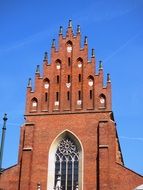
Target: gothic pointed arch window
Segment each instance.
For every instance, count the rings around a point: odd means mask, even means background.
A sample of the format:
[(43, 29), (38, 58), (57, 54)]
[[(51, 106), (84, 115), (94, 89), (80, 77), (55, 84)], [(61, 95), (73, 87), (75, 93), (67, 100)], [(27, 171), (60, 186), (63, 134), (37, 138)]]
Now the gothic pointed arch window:
[(95, 84), (94, 77), (93, 75), (89, 75), (87, 79), (87, 99), (88, 97), (87, 101), (88, 100), (87, 104), (87, 108), (90, 109), (94, 109), (94, 104), (95, 100), (94, 95), (95, 93), (94, 82)]
[(60, 175), (61, 177), (61, 186), (62, 190), (70, 190), (75, 189), (75, 188), (78, 183), (78, 179), (79, 163), (79, 153), (78, 149), (76, 145), (71, 138), (67, 137), (66, 137), (62, 139), (57, 148), (57, 150), (55, 156), (55, 187), (57, 186), (58, 178)]
[(78, 68), (82, 68), (83, 64), (83, 60), (80, 56), (77, 60), (77, 64)]
[(66, 43), (67, 52), (69, 55), (72, 51), (72, 47), (73, 45), (71, 41), (69, 41)]
[[(50, 166), (49, 171), (49, 176), (51, 180), (48, 179), (48, 189), (51, 188), (57, 190), (75, 190), (79, 185), (79, 189), (82, 189), (82, 155), (82, 151), (81, 146), (78, 140), (71, 133), (66, 131), (62, 134), (56, 140), (56, 145), (57, 146), (51, 145), (54, 146), (54, 150), (51, 146), (50, 150), (52, 148), (52, 152), (50, 153), (53, 155), (49, 155), (49, 160)], [(53, 159), (54, 163), (52, 164), (51, 162)], [(50, 172), (53, 171), (52, 174)]]
[(59, 70), (61, 69), (61, 60), (59, 59), (57, 59), (55, 63), (56, 63), (56, 69)]
[(49, 90), (50, 82), (51, 81), (47, 78), (46, 77), (43, 81), (44, 88), (47, 92)]
[(32, 97), (31, 104), (31, 111), (32, 111), (36, 112), (38, 108), (38, 101), (36, 97), (34, 97), (33, 99)]
[(43, 89), (42, 104), (42, 110), (48, 111), (49, 107), (49, 103), (50, 91), (50, 80), (47, 78), (46, 77), (43, 81)]
[(103, 94), (102, 93), (99, 97), (99, 99), (100, 103), (99, 108), (105, 109), (106, 107), (106, 96)]
[(88, 78), (88, 84), (90, 88), (93, 88), (94, 84), (94, 77), (90, 75)]

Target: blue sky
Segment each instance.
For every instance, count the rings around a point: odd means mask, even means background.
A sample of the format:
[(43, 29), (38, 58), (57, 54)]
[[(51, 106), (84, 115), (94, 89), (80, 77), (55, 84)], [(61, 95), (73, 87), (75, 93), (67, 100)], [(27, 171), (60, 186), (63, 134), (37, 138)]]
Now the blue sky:
[(58, 37), (59, 26), (62, 25), (65, 33), (69, 19), (72, 19), (74, 31), (80, 23), (83, 40), (87, 34), (89, 43), (89, 59), (91, 55), (91, 48), (95, 48), (96, 57), (96, 61), (102, 60), (104, 68), (105, 76), (108, 72), (111, 74), (112, 86), (112, 102), (115, 119), (117, 124), (117, 128), (123, 155), (126, 166), (143, 175), (143, 166), (142, 162), (143, 152), (143, 125), (142, 121), (143, 115), (143, 52), (143, 1), (141, 0), (79, 0), (67, 1), (63, 0), (59, 1), (39, 0), (22, 1), (0, 0), (0, 93), (0, 125), (2, 128), (2, 118), (5, 111), (8, 115), (7, 129), (3, 165), (4, 168), (16, 163), (17, 159), (19, 139), (20, 126), (24, 121), (23, 117), (25, 106), (25, 96), (28, 77), (34, 78), (35, 69), (37, 64), (42, 65), (43, 54), (46, 50), (50, 55), (51, 40)]

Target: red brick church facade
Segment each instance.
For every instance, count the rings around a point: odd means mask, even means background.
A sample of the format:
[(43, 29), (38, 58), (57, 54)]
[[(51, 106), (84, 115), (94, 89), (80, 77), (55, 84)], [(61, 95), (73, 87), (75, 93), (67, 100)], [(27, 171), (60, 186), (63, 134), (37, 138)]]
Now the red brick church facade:
[(132, 171), (124, 166), (122, 154), (121, 152), (111, 105), (111, 85), (110, 76), (108, 73), (106, 85), (103, 84), (103, 71), (102, 64), (100, 61), (98, 72), (95, 68), (97, 67), (93, 48), (91, 58), (88, 60), (88, 41), (86, 36), (83, 49), (81, 46), (81, 41), (80, 26), (77, 27), (76, 35), (73, 34), (72, 24), (70, 20), (65, 37), (63, 34), (62, 27), (60, 27), (59, 36), (59, 48), (55, 47), (55, 39), (52, 43), (50, 65), (46, 53), (43, 61), (43, 75), (40, 74), (39, 66), (37, 66), (35, 77), (35, 88), (33, 89), (30, 78), (27, 89), (26, 102), (25, 122), (21, 128), (18, 162), (16, 165), (3, 170), (0, 176), (0, 189), (3, 190), (75, 190), (133, 190), (143, 184), (143, 176)]

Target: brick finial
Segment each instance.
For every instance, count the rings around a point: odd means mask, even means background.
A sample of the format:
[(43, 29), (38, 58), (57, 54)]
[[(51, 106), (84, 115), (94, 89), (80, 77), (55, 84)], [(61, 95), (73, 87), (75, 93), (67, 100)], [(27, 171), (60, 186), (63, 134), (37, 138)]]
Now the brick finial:
[(77, 25), (77, 34), (80, 33), (80, 25)]
[(48, 61), (48, 53), (46, 51), (44, 54), (44, 61)]
[(92, 50), (92, 58), (96, 57), (95, 56), (95, 52), (93, 48)]
[(107, 75), (107, 82), (109, 82), (110, 84), (111, 80), (109, 72)]
[(4, 122), (8, 120), (7, 115), (6, 113), (5, 113), (3, 118)]
[(40, 65), (37, 65), (36, 70), (36, 72), (34, 73), (39, 74), (40, 72)]
[(102, 70), (103, 69), (103, 65), (101, 59), (99, 62), (99, 70)]
[(84, 39), (84, 44), (87, 45), (88, 43), (88, 39), (86, 35)]
[(60, 26), (59, 33), (59, 35), (62, 35), (63, 33), (63, 28), (64, 27)]
[(70, 19), (68, 23), (68, 28), (72, 28), (72, 20)]
[(31, 78), (28, 79), (28, 83), (27, 87), (31, 88), (32, 86), (32, 82)]
[(4, 146), (5, 139), (6, 127), (6, 121), (8, 120), (7, 115), (5, 112), (3, 119), (3, 123), (2, 134), (1, 138), (0, 151), (0, 173), (2, 173), (2, 162), (3, 158)]
[(53, 39), (52, 42), (52, 48), (55, 48), (55, 39)]

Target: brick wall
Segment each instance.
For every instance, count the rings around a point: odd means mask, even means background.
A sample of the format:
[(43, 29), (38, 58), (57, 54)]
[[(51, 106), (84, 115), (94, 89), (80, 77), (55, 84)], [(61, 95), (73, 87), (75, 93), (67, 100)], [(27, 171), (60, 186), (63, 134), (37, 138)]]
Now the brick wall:
[(35, 190), (39, 181), (42, 190), (46, 190), (49, 185), (50, 168), (51, 164), (49, 158), (49, 152), (52, 145), (61, 134), (68, 134), (74, 136), (81, 145), (82, 149), (81, 165), (80, 172), (82, 173), (79, 188), (81, 190), (132, 190), (137, 186), (143, 183), (143, 177), (124, 167), (123, 160), (116, 129), (111, 106), (111, 85), (110, 76), (108, 75), (105, 87), (103, 81), (104, 76), (101, 61), (98, 73), (96, 70), (96, 61), (93, 49), (90, 60), (88, 57), (88, 46), (87, 37), (85, 37), (84, 46), (81, 46), (81, 36), (79, 26), (76, 35), (73, 34), (73, 30), (70, 22), (67, 31), (66, 36), (63, 36), (61, 27), (59, 35), (59, 44), (58, 49), (55, 45), (55, 41), (53, 40), (51, 51), (51, 61), (49, 65), (47, 55), (45, 54), (43, 65), (43, 74), (40, 73), (38, 65), (35, 75), (35, 88), (32, 87), (30, 78), (27, 89), (26, 100), (25, 122), (21, 129), (21, 135), (19, 148), (18, 165), (2, 172), (0, 176), (0, 188), (4, 190)]

